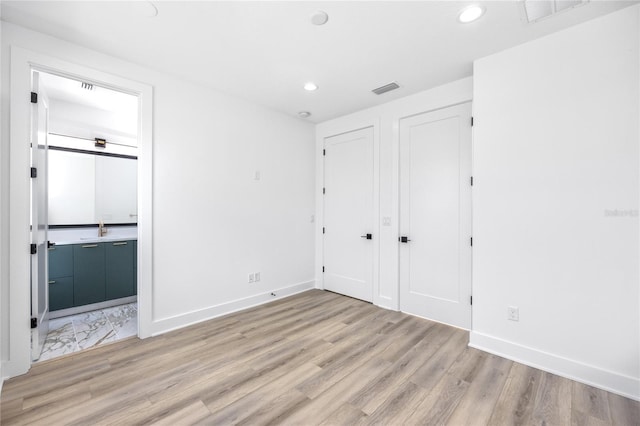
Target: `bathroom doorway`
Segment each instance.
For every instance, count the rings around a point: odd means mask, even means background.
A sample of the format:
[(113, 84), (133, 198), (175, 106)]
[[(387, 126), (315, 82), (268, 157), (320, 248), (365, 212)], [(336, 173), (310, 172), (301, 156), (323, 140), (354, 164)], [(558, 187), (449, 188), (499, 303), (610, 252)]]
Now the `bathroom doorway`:
[[(153, 232), (153, 152), (152, 139), (153, 117), (153, 89), (151, 85), (140, 82), (145, 76), (107, 61), (93, 61), (90, 66), (81, 65), (87, 62), (85, 57), (69, 53), (67, 60), (12, 45), (10, 52), (9, 125), (8, 185), (9, 189), (8, 220), (11, 225), (8, 231), (8, 251), (11, 257), (8, 267), (7, 296), (2, 301), (2, 323), (6, 325), (2, 336), (6, 350), (2, 371), (5, 378), (14, 377), (28, 372), (33, 362), (31, 354), (32, 320), (30, 301), (31, 281), (30, 227), (31, 209), (29, 197), (32, 178), (27, 172), (31, 166), (30, 150), (32, 109), (33, 71), (44, 72), (138, 96), (138, 149), (137, 172), (138, 213), (137, 268), (138, 338), (150, 337), (153, 332)], [(105, 67), (105, 71), (97, 69), (101, 64)]]
[(37, 171), (33, 174), (31, 190), (32, 241), (39, 247), (32, 256), (31, 279), (32, 319), (32, 361), (42, 361), (138, 335), (137, 282), (137, 212), (138, 97), (84, 80), (33, 70), (32, 85), (35, 101), (32, 106), (32, 164)]

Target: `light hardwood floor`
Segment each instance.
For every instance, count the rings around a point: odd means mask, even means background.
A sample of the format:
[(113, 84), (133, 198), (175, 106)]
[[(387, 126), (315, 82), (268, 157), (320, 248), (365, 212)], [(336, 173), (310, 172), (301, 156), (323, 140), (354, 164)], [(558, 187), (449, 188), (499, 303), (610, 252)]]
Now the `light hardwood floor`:
[(484, 425), (538, 424), (543, 425), (640, 425), (640, 403), (467, 347), (468, 332), (382, 308), (328, 292), (314, 290), (143, 341), (135, 338), (35, 365), (28, 374), (5, 382), (1, 397), (1, 424), (83, 425), (106, 424), (156, 424), (177, 425), (200, 424), (265, 424), (337, 425), (374, 424), (397, 425), (427, 424)]

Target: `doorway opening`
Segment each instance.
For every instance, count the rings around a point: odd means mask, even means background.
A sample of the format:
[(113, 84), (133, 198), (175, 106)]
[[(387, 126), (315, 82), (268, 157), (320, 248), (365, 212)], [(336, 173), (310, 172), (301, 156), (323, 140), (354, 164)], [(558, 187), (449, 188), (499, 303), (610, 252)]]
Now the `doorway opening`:
[(138, 335), (138, 192), (139, 100), (137, 96), (87, 81), (32, 69), (31, 150), (32, 171), (31, 194), (31, 237), (32, 245), (31, 268), (31, 357), (34, 363)]

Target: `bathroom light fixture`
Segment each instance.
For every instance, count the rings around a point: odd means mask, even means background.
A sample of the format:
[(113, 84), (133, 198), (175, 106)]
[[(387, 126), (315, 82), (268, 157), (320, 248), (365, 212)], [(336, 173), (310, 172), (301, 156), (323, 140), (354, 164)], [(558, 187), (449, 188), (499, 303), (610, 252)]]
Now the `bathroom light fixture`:
[(482, 17), (485, 12), (484, 6), (476, 5), (471, 5), (461, 10), (458, 16), (459, 23), (469, 23), (474, 21)]
[(303, 118), (307, 118), (311, 116), (311, 113), (307, 111), (300, 111), (298, 114), (299, 117)]
[(314, 91), (318, 89), (318, 87), (315, 83), (311, 82), (307, 82), (304, 86), (304, 89), (308, 91)]
[(326, 24), (328, 20), (328, 14), (321, 10), (317, 10), (311, 17), (311, 23), (318, 26)]

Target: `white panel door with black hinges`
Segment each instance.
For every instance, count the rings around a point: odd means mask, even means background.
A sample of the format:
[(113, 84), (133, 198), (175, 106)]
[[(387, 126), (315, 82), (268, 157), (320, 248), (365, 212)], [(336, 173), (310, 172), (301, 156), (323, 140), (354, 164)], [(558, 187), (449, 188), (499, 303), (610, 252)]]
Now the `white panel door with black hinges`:
[(373, 127), (325, 138), (324, 175), (324, 242), (323, 247), (324, 289), (371, 302), (373, 297), (373, 265), (374, 241), (378, 236), (374, 234), (374, 213), (373, 209), (374, 191)]
[(400, 309), (405, 312), (466, 329), (471, 328), (471, 106), (470, 102), (403, 119), (400, 123), (400, 265)]

